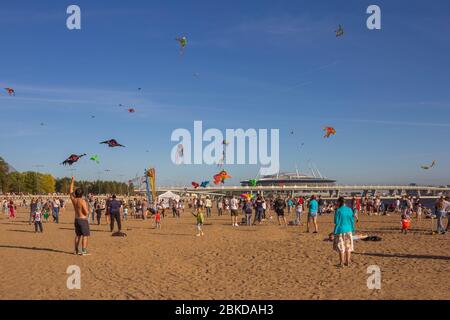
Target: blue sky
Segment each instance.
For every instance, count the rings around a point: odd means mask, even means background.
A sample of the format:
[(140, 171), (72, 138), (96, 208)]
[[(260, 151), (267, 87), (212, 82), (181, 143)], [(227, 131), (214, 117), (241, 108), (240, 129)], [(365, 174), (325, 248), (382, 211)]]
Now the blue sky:
[[(72, 172), (58, 164), (72, 153), (99, 154), (102, 163), (98, 165), (85, 158), (74, 166), (76, 177), (86, 179), (129, 179), (150, 165), (157, 167), (159, 184), (188, 184), (194, 180), (206, 180), (217, 172), (217, 167), (203, 165), (175, 166), (170, 160), (170, 151), (175, 143), (170, 141), (171, 132), (177, 128), (193, 129), (193, 120), (202, 120), (204, 128), (280, 128), (280, 169), (291, 172), (297, 164), (300, 170), (308, 172), (307, 161), (312, 160), (324, 175), (337, 179), (339, 183), (415, 183), (449, 184), (450, 74), (450, 2), (443, 1), (370, 1), (55, 1), (18, 1), (4, 3), (0, 12), (0, 27), (3, 31), (1, 57), (0, 87), (14, 87), (17, 96), (11, 98), (3, 91), (1, 96), (0, 155), (20, 171), (35, 170), (34, 165), (45, 165), (41, 170), (59, 176), (69, 176)], [(82, 12), (82, 30), (70, 31), (66, 28), (66, 7), (71, 4), (80, 5)], [(229, 184), (255, 176), (260, 168), (255, 165), (233, 165), (226, 168), (233, 177)], [(366, 7), (371, 4), (380, 5), (382, 12), (382, 29), (371, 31), (366, 28)], [(127, 149), (110, 149), (98, 142), (115, 137)], [(189, 41), (184, 56), (180, 55), (175, 36), (186, 35)], [(322, 138), (324, 125), (333, 125), (339, 133), (328, 140)], [(437, 160), (437, 166), (429, 171), (422, 171), (419, 166)], [(337, 39), (333, 32), (339, 24), (343, 25), (346, 34)], [(129, 114), (117, 104), (130, 105), (138, 111)]]

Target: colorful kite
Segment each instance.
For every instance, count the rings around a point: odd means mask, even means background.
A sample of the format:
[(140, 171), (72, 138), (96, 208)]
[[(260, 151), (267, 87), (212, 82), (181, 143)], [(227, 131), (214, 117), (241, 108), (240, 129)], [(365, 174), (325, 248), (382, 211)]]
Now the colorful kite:
[(95, 161), (98, 165), (100, 161), (99, 162), (99, 158), (98, 155), (95, 155), (91, 157), (90, 160)]
[(436, 162), (434, 159), (431, 164), (432, 165), (426, 166), (425, 165), (420, 167), (423, 168), (421, 169), (428, 170), (434, 167), (436, 163)]
[(4, 88), (10, 96), (15, 96), (15, 90), (12, 88)]
[(196, 189), (200, 186), (197, 182), (191, 182), (191, 185)]
[(187, 39), (184, 35), (183, 37), (177, 37), (175, 40), (179, 42), (180, 46), (180, 53), (183, 54), (184, 52), (184, 48), (186, 47), (187, 43)]
[(339, 24), (338, 30), (335, 31), (336, 35), (336, 37), (339, 37), (344, 35), (344, 30), (342, 26), (340, 25)]
[(336, 134), (336, 130), (332, 127), (325, 127), (324, 126), (323, 131), (325, 131), (325, 133), (324, 138), (328, 138), (332, 135), (335, 135)]
[(225, 170), (223, 170), (217, 174), (213, 176), (214, 182), (216, 185), (220, 183), (224, 184), (225, 180), (231, 178)]
[(258, 181), (255, 179), (250, 179), (249, 181), (251, 186), (254, 187), (256, 187)]
[(184, 161), (184, 148), (182, 144), (178, 144), (177, 147), (175, 158), (175, 163), (178, 165), (183, 163)]
[(202, 183), (201, 181), (200, 187), (205, 188), (207, 187), (210, 182), (211, 181), (203, 181)]
[(248, 199), (252, 199), (254, 196), (254, 194), (244, 193), (245, 194), (241, 194), (240, 197), (243, 198)]
[(74, 154), (71, 154), (66, 160), (61, 163), (63, 165), (68, 165), (70, 166), (79, 160), (82, 157), (87, 155), (85, 154), (78, 155)]
[(108, 146), (112, 148), (113, 147), (125, 147), (125, 146), (118, 143), (115, 139), (110, 139), (112, 140), (109, 140), (105, 141), (99, 143), (101, 144), (108, 144)]

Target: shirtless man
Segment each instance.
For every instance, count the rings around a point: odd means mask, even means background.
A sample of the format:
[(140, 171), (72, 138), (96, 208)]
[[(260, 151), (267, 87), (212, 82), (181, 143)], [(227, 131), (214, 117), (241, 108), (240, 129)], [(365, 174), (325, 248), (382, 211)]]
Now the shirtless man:
[[(88, 207), (86, 202), (83, 198), (83, 191), (81, 188), (77, 188), (73, 193), (75, 177), (72, 177), (70, 188), (70, 196), (75, 212), (75, 223), (74, 221), (76, 237), (75, 238), (75, 254), (87, 255), (88, 236), (90, 236), (90, 232), (88, 218)], [(78, 248), (79, 248), (80, 238), (82, 243), (82, 249), (80, 254)]]

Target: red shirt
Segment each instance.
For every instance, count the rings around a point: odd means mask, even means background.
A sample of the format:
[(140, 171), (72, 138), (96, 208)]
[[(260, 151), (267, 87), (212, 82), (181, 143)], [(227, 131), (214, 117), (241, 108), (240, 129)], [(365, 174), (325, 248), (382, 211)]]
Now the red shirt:
[(161, 216), (159, 212), (157, 213), (156, 213), (155, 217), (155, 221), (158, 222), (162, 221), (161, 220)]

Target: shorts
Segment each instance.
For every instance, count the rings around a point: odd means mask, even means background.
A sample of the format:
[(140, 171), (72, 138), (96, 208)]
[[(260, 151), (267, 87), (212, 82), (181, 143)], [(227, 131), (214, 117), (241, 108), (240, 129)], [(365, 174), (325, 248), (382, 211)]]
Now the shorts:
[(317, 216), (317, 212), (309, 212), (308, 215), (309, 218), (316, 218)]
[(90, 236), (90, 232), (89, 223), (87, 219), (75, 219), (74, 226), (75, 224), (75, 232), (77, 236)]
[(346, 252), (353, 252), (354, 250), (352, 232), (347, 232), (347, 233), (336, 235), (335, 236), (333, 245), (333, 249), (336, 251), (341, 253)]
[(284, 216), (284, 211), (282, 210), (277, 210), (276, 212), (277, 216)]
[(238, 210), (231, 209), (231, 215), (234, 216), (238, 216), (239, 215)]

